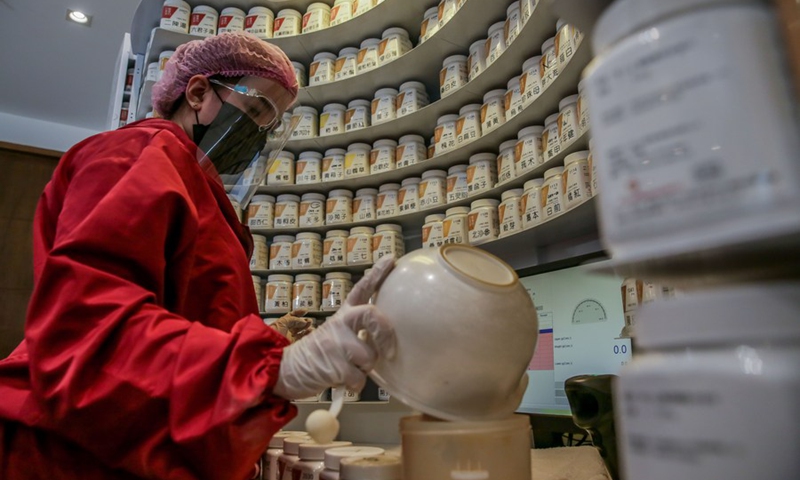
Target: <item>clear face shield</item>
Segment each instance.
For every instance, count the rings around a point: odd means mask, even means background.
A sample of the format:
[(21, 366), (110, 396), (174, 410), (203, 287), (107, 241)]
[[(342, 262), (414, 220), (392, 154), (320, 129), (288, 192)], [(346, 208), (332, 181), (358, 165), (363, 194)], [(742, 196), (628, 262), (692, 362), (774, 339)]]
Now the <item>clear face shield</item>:
[(219, 176), (230, 196), (234, 198), (243, 206), (247, 205), (265, 176), (267, 164), (279, 154), (293, 131), (295, 125), (283, 123), (283, 114), (293, 103), (294, 97), (276, 81), (256, 77), (244, 77), (236, 84), (212, 78), (208, 80), (223, 105), (210, 125), (195, 125), (194, 139), (199, 148), (198, 159), (203, 169)]

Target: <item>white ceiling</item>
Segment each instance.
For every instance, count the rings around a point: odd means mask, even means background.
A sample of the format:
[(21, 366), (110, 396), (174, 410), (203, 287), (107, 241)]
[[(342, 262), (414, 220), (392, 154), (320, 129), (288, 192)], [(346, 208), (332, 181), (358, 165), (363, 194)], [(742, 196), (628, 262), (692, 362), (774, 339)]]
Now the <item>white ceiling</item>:
[[(0, 0), (0, 106), (0, 112), (29, 117), (101, 131), (106, 128), (115, 65), (125, 32), (129, 31), (139, 0)], [(91, 27), (86, 27), (66, 20), (67, 8), (85, 12), (93, 17)]]

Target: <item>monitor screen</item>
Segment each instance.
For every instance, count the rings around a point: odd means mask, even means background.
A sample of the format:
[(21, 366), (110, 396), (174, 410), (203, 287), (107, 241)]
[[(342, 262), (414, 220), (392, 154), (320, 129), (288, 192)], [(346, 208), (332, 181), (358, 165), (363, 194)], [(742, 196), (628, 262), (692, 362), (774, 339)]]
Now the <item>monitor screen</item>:
[(585, 267), (579, 266), (520, 278), (531, 296), (537, 311), (539, 323), (539, 336), (534, 356), (528, 367), (529, 384), (518, 411), (525, 413), (570, 415), (570, 408), (564, 390), (564, 381), (573, 376), (585, 374), (616, 374), (631, 358), (631, 340), (619, 338), (624, 322), (621, 288), (624, 279), (589, 273)]

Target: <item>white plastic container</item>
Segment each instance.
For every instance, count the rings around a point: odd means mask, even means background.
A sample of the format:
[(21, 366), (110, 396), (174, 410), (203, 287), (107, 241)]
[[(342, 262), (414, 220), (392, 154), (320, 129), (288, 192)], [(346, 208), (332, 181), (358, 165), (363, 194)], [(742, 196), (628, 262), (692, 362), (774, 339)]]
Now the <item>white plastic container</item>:
[(468, 196), (473, 196), (491, 190), (497, 182), (497, 172), (496, 155), (491, 153), (478, 153), (470, 157), (467, 170)]
[(437, 125), (434, 132), (436, 154), (439, 155), (456, 148), (456, 126), (459, 116), (451, 114), (440, 116), (437, 120)]
[(264, 456), (265, 462), (263, 473), (264, 473), (263, 480), (280, 480), (278, 469), (278, 459), (283, 453), (283, 439), (289, 436), (296, 436), (304, 432), (288, 431), (279, 431), (271, 438), (268, 449)]
[(471, 81), (483, 72), (486, 67), (486, 47), (487, 39), (481, 39), (471, 44), (469, 48), (469, 55), (467, 64), (468, 72), (468, 81)]
[(422, 248), (436, 248), (444, 244), (443, 223), (446, 215), (438, 214), (426, 216), (422, 231)]
[(299, 448), (300, 444), (312, 442), (314, 441), (306, 434), (299, 436), (293, 436), (285, 438), (284, 443), (284, 450), (278, 459), (279, 480), (292, 480), (292, 469), (294, 465), (299, 459)]
[(274, 274), (267, 277), (265, 304), (264, 311), (267, 313), (287, 313), (291, 310), (292, 298), (292, 285), (293, 279), (291, 275), (286, 275)]
[(352, 446), (350, 447), (340, 447), (328, 449), (325, 452), (324, 466), (325, 468), (320, 474), (320, 480), (340, 480), (339, 472), (341, 459), (349, 457), (356, 457), (360, 458), (381, 455), (384, 453), (384, 449), (376, 447), (358, 446)]
[(489, 92), (483, 96), (484, 102), (481, 111), (481, 124), (482, 134), (485, 135), (494, 130), (505, 123), (505, 114), (504, 101), (506, 89), (497, 89)]
[(399, 138), (399, 144), (396, 151), (396, 168), (402, 168), (417, 164), (427, 159), (427, 150), (425, 146), (424, 138), (418, 135), (405, 135)]
[(381, 185), (379, 188), (379, 192), (377, 197), (376, 212), (377, 219), (384, 219), (393, 217), (397, 215), (399, 210), (398, 196), (400, 185), (395, 183)]
[(555, 38), (551, 37), (543, 43), (541, 51), (542, 55), (540, 61), (540, 78), (541, 76), (542, 89), (546, 89), (555, 79), (559, 73), (558, 59), (555, 50)]
[(511, 44), (517, 38), (522, 26), (520, 1), (514, 1), (507, 9), (507, 16), (504, 27), (504, 39), (507, 46)]
[(315, 55), (309, 69), (309, 75), (308, 82), (309, 86), (313, 86), (325, 84), (334, 81), (336, 61), (337, 57), (335, 54), (328, 52), (320, 52)]
[(422, 82), (410, 81), (401, 84), (396, 102), (396, 114), (398, 118), (415, 112), (419, 110), (430, 103), (429, 97)]
[(507, 89), (504, 102), (506, 120), (509, 120), (520, 113), (521, 113), (524, 107), (524, 98), (521, 91), (521, 87), (520, 76), (516, 76), (509, 80), (507, 84), (508, 89)]
[(536, 126), (522, 128), (518, 133), (518, 139), (515, 150), (514, 162), (517, 175), (522, 175), (534, 169), (538, 166), (544, 163), (542, 148), (542, 141), (543, 127)]
[(264, 298), (265, 290), (264, 285), (261, 278), (255, 274), (251, 276), (253, 283), (253, 285), (256, 296), (256, 301), (258, 308), (259, 312), (264, 312)]
[(245, 23), (244, 28), (245, 32), (250, 33), (263, 40), (271, 39), (273, 37), (274, 19), (274, 13), (268, 8), (259, 6), (255, 6), (250, 9), (245, 19)]
[(295, 156), (291, 152), (285, 151), (281, 151), (278, 156), (268, 161), (266, 180), (266, 184), (274, 186), (281, 185), (290, 185), (295, 183)]
[(538, 1), (536, 0), (520, 0), (520, 4), (521, 20), (522, 24), (524, 24), (528, 21), (537, 5)]
[(185, 33), (189, 33), (190, 19), (192, 10), (190, 5), (186, 1), (180, 0), (167, 0), (163, 3), (160, 21), (160, 28), (167, 30)]
[(356, 191), (355, 197), (353, 201), (353, 221), (358, 222), (370, 221), (376, 219), (377, 199), (378, 190), (373, 188), (364, 188)]
[(487, 67), (496, 61), (506, 48), (504, 28), (505, 28), (505, 22), (497, 22), (490, 26), (486, 43), (486, 48), (487, 54), (486, 63)]
[(372, 239), (374, 232), (373, 227), (355, 227), (350, 230), (347, 245), (347, 265), (360, 265), (373, 263), (372, 252)]
[(375, 7), (377, 3), (376, 0), (355, 0), (353, 6), (353, 17), (358, 16), (363, 14)]
[(562, 99), (559, 103), (559, 115), (557, 120), (559, 127), (559, 141), (562, 149), (566, 147), (578, 138), (580, 130), (579, 122), (580, 121), (577, 109), (578, 95), (572, 95)]
[(430, 170), (423, 173), (421, 179), (419, 186), (419, 210), (424, 210), (443, 206), (446, 204), (447, 180), (447, 172), (443, 170)]
[(405, 29), (395, 27), (387, 29), (383, 33), (378, 52), (379, 56), (378, 60), (380, 65), (384, 65), (404, 55), (413, 48), (408, 33)]
[(353, 6), (354, 0), (336, 0), (331, 10), (330, 23), (331, 27), (350, 20), (353, 16)]
[(309, 33), (328, 28), (330, 25), (331, 7), (324, 3), (316, 2), (310, 4), (302, 18), (302, 33)]
[[(324, 226), (326, 218), (325, 216), (326, 200), (325, 195), (317, 193), (307, 193), (302, 195), (300, 204), (299, 225), (301, 228), (310, 227), (317, 227)], [(298, 239), (301, 237), (298, 234)]]
[(302, 88), (306, 87), (308, 85), (307, 78), (306, 68), (302, 63), (298, 62), (292, 62), (294, 69), (296, 79), (299, 87)]
[(323, 243), (323, 252), (322, 267), (332, 267), (345, 266), (347, 263), (346, 251), (347, 253), (347, 240), (349, 236), (349, 232), (345, 230), (331, 230), (325, 233), (327, 234)]
[(326, 225), (346, 224), (352, 222), (352, 204), (353, 194), (351, 191), (343, 189), (335, 189), (329, 193), (326, 205)]
[(459, 110), (459, 117), (456, 124), (456, 145), (459, 146), (474, 141), (481, 137), (481, 113), (482, 104), (470, 104), (463, 107)]
[(365, 128), (370, 126), (371, 114), (371, 103), (369, 100), (361, 99), (357, 99), (349, 102), (345, 118), (345, 131), (348, 132)]
[(220, 12), (218, 24), (217, 34), (220, 34), (230, 32), (242, 32), (244, 29), (244, 24), (246, 15), (244, 11), (235, 7), (227, 7)]
[(292, 248), (292, 268), (297, 269), (316, 268), (320, 267), (322, 259), (322, 239), (320, 234), (311, 232), (304, 232), (297, 235)]
[(454, 203), (467, 198), (468, 194), (467, 165), (454, 165), (448, 169), (446, 194), (447, 196), (447, 203)]
[(439, 23), (439, 28), (441, 28), (448, 22), (453, 18), (458, 9), (458, 0), (440, 0), (438, 8), (438, 13), (437, 15)]
[(351, 273), (339, 272), (326, 273), (325, 280), (322, 285), (321, 311), (336, 311), (342, 306), (347, 296), (353, 287), (352, 277)]
[(369, 170), (370, 174), (377, 174), (396, 169), (396, 157), (398, 144), (395, 140), (387, 139), (382, 139), (375, 142), (371, 151), (369, 162), (370, 166)]
[(270, 246), (269, 263), (269, 270), (289, 270), (291, 267), (291, 260), (292, 246), (295, 240), (295, 236), (289, 235), (278, 235), (274, 237)]
[(358, 54), (356, 68), (356, 73), (359, 74), (365, 73), (378, 67), (379, 65), (379, 51), (380, 39), (376, 38), (368, 38), (361, 42)]
[(520, 85), (523, 96), (523, 106), (526, 106), (533, 102), (543, 92), (542, 79), (541, 56), (536, 56), (528, 59), (523, 63), (522, 74), (520, 77)]
[[(618, 438), (625, 477), (661, 480), (680, 478), (689, 480), (719, 478), (739, 480), (758, 478), (780, 479), (796, 477), (798, 465), (798, 434), (794, 424), (800, 380), (800, 324), (797, 317), (800, 286), (795, 282), (739, 285), (685, 294), (678, 298), (660, 301), (643, 306), (637, 313), (636, 336), (638, 350), (631, 363), (623, 367), (615, 386)], [(668, 449), (669, 454), (654, 455), (650, 452)]]
[(217, 10), (207, 5), (197, 5), (192, 11), (190, 19), (190, 26), (189, 33), (195, 36), (206, 37), (216, 35), (219, 16)]
[(344, 149), (334, 148), (326, 151), (322, 161), (322, 182), (329, 182), (344, 180), (344, 171), (346, 151)]
[(299, 185), (320, 183), (322, 180), (321, 170), (322, 166), (322, 154), (318, 152), (302, 152), (295, 164), (295, 183)]
[(395, 119), (397, 115), (396, 103), (398, 92), (398, 90), (391, 88), (383, 88), (376, 91), (375, 96), (371, 103), (371, 123), (374, 125), (386, 122)]
[(500, 144), (499, 150), (500, 151), (497, 157), (497, 186), (508, 182), (512, 180), (516, 177), (515, 164), (515, 150), (517, 142), (516, 140), (509, 140)]
[(175, 52), (174, 50), (167, 50), (163, 51), (159, 54), (159, 58), (158, 62), (159, 64), (159, 68), (158, 79), (160, 79), (163, 75), (163, 73), (166, 67), (166, 65), (171, 57)]
[(320, 136), (327, 136), (345, 133), (345, 121), (347, 108), (343, 104), (335, 103), (325, 105), (319, 121), (320, 125)]
[(299, 221), (299, 208), (300, 196), (289, 194), (277, 195), (277, 200), (275, 208), (274, 224), (274, 228), (297, 228)]
[(336, 60), (334, 79), (336, 81), (352, 77), (356, 75), (356, 68), (359, 48), (349, 47), (340, 50), (339, 55)]
[(372, 240), (372, 247), (373, 261), (376, 262), (384, 256), (390, 256), (396, 259), (404, 255), (405, 253), (404, 239), (402, 229), (399, 225), (389, 224), (378, 225)]
[(275, 205), (276, 197), (269, 195), (254, 195), (248, 207), (247, 220), (247, 224), (249, 228), (264, 228), (269, 229), (273, 228)]
[(565, 211), (564, 202), (564, 194), (563, 167), (554, 167), (547, 170), (544, 177), (544, 183), (541, 189), (541, 195), (543, 204), (542, 213), (542, 220), (547, 220)]
[(470, 210), (470, 207), (454, 207), (446, 210), (446, 216), (443, 222), (443, 229), (444, 243), (449, 244), (464, 244), (468, 243), (469, 237), (469, 222), (468, 218)]
[(266, 238), (265, 236), (252, 234), (254, 248), (250, 261), (250, 270), (266, 270), (269, 266), (269, 251)]
[(291, 9), (284, 9), (279, 11), (275, 19), (273, 33), (274, 38), (299, 35), (302, 30), (302, 15), (299, 11)]
[(369, 144), (361, 143), (355, 143), (348, 146), (347, 153), (345, 157), (345, 178), (355, 178), (371, 174), (370, 173), (370, 161), (371, 147)]
[(560, 140), (558, 118), (560, 114), (554, 114), (547, 117), (545, 121), (545, 127), (542, 136), (542, 147), (544, 150), (543, 157), (545, 162), (558, 155), (561, 151), (562, 146)]
[(463, 55), (453, 55), (446, 58), (443, 63), (443, 67), (440, 72), (440, 94), (441, 98), (445, 98), (468, 83), (469, 79), (467, 61), (467, 57)]
[(544, 181), (542, 178), (527, 181), (524, 185), (524, 192), (521, 201), (522, 227), (525, 229), (530, 228), (542, 222), (542, 212), (545, 200), (542, 196), (542, 188)]
[(438, 31), (439, 27), (438, 15), (439, 11), (438, 7), (431, 7), (425, 12), (421, 27), (419, 43), (421, 44), (431, 37)]
[(318, 113), (316, 109), (312, 107), (305, 107), (301, 106), (294, 109), (292, 115), (292, 123), (296, 122), (296, 126), (291, 135), (291, 139), (295, 140), (299, 139), (314, 138), (318, 136), (319, 129), (318, 120)]
[(589, 131), (589, 109), (586, 91), (586, 80), (581, 80), (578, 84), (578, 92), (577, 113), (579, 121), (579, 134)]
[(412, 177), (402, 180), (400, 188), (398, 192), (398, 215), (404, 215), (418, 211), (419, 193), (419, 183), (421, 182), (421, 178), (417, 177)]
[(522, 230), (522, 215), (521, 202), (524, 191), (523, 189), (514, 189), (504, 192), (501, 196), (501, 202), (498, 208), (499, 229), (500, 231), (498, 239), (516, 233)]
[(564, 197), (565, 209), (569, 210), (591, 198), (592, 194), (591, 187), (591, 173), (588, 161), (589, 151), (580, 151), (567, 156), (565, 160), (565, 168), (563, 173), (565, 190)]
[(472, 245), (479, 245), (497, 239), (499, 234), (499, 230), (498, 207), (500, 202), (494, 199), (482, 199), (472, 202), (468, 219), (469, 237), (469, 243)]
[(560, 19), (557, 28), (557, 33), (555, 39), (555, 52), (558, 59), (559, 71), (563, 71), (564, 68), (576, 51), (582, 36), (579, 30)]
[(307, 480), (319, 480), (321, 472), (324, 470), (324, 452), (330, 448), (343, 447), (352, 445), (352, 442), (338, 441), (327, 444), (308, 443), (300, 445), (298, 454), (299, 460), (293, 465), (292, 474), (292, 478)]
[(296, 276), (293, 286), (292, 303), (292, 309), (295, 310), (301, 309), (313, 312), (319, 311), (321, 303), (321, 276), (313, 274), (301, 274)]

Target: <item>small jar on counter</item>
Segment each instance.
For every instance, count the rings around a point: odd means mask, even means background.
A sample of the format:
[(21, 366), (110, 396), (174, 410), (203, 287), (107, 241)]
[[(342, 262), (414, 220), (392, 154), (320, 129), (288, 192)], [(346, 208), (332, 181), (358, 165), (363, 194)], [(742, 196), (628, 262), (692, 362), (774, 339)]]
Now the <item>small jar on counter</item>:
[(542, 148), (542, 136), (544, 128), (539, 126), (531, 126), (521, 129), (518, 133), (518, 139), (515, 150), (514, 162), (517, 175), (522, 175), (533, 170), (544, 162)]
[(247, 224), (249, 228), (264, 228), (269, 229), (273, 228), (275, 205), (275, 197), (270, 195), (254, 195), (248, 207), (247, 218)]
[(522, 188), (509, 190), (503, 193), (501, 197), (501, 202), (498, 208), (498, 216), (500, 228), (499, 238), (501, 238), (516, 233), (522, 230), (522, 222), (521, 201), (524, 191)]
[(545, 171), (544, 182), (541, 193), (543, 205), (542, 214), (542, 220), (547, 220), (562, 213), (565, 210), (563, 197), (564, 195), (563, 167), (553, 167)]
[(292, 275), (274, 274), (268, 276), (267, 280), (264, 313), (287, 313), (291, 310), (292, 304), (292, 289), (293, 279)]
[(328, 28), (330, 25), (331, 7), (324, 3), (316, 2), (309, 5), (305, 14), (302, 19), (302, 33), (309, 33)]
[(347, 265), (360, 265), (373, 263), (372, 252), (372, 238), (375, 230), (371, 227), (355, 227), (350, 230), (347, 245)]
[(469, 243), (472, 245), (479, 245), (497, 239), (499, 234), (498, 208), (500, 201), (493, 199), (482, 199), (472, 202), (468, 223), (469, 229)]
[(305, 310), (311, 312), (315, 312), (320, 310), (321, 298), (321, 276), (314, 274), (300, 274), (295, 277), (293, 286), (292, 297), (292, 310)]
[(346, 179), (351, 178), (355, 178), (368, 175), (370, 174), (370, 163), (371, 145), (364, 143), (355, 143), (348, 146), (347, 153), (345, 157), (345, 170), (344, 174)]
[(554, 114), (546, 117), (544, 130), (542, 134), (542, 147), (544, 150), (543, 156), (545, 163), (559, 154), (562, 148), (560, 140), (558, 124), (558, 114)]
[(252, 235), (253, 241), (253, 252), (250, 261), (250, 270), (267, 270), (269, 266), (269, 251), (266, 237), (255, 234)]
[(467, 165), (454, 165), (448, 169), (447, 180), (447, 203), (449, 204), (464, 200), (468, 197), (468, 184)]
[[(216, 9), (207, 5), (197, 5), (192, 11), (190, 22), (190, 28), (189, 33), (194, 36), (207, 37), (216, 35), (218, 23), (218, 13)], [(270, 21), (268, 35), (272, 37), (272, 23)]]
[(421, 182), (421, 178), (417, 177), (412, 177), (402, 180), (400, 188), (398, 192), (398, 215), (404, 215), (418, 211), (419, 193), (419, 183)]
[(331, 27), (352, 19), (353, 15), (353, 6), (354, 0), (336, 0), (331, 10), (330, 23)]
[(468, 196), (473, 196), (491, 190), (497, 182), (497, 172), (496, 155), (491, 153), (479, 153), (471, 156), (469, 160), (469, 165), (467, 169), (468, 192)]
[(434, 6), (425, 11), (423, 20), (421, 26), (419, 44), (423, 43), (437, 32), (439, 28), (438, 14), (439, 12), (438, 6)]
[(379, 65), (379, 51), (380, 39), (374, 38), (368, 38), (361, 42), (357, 58), (356, 73), (359, 74), (365, 73), (378, 67)]
[(417, 164), (427, 159), (427, 151), (423, 137), (411, 134), (400, 137), (398, 146), (396, 152), (396, 168), (402, 168)]
[(298, 195), (288, 194), (278, 195), (275, 208), (274, 223), (274, 228), (278, 229), (285, 228), (297, 228), (299, 221), (299, 206), (300, 198)]
[(308, 227), (319, 227), (325, 225), (325, 215), (326, 199), (325, 195), (318, 193), (307, 193), (302, 195), (300, 206), (299, 225), (301, 228)]
[(326, 225), (332, 225), (352, 223), (352, 204), (353, 194), (351, 191), (343, 189), (336, 189), (329, 192), (326, 207)]
[(383, 88), (376, 91), (375, 96), (371, 103), (371, 123), (375, 125), (393, 120), (397, 117), (396, 102), (398, 94), (398, 90), (391, 88)]
[(469, 237), (469, 222), (468, 218), (470, 211), (470, 207), (454, 207), (446, 210), (446, 216), (443, 222), (443, 229), (444, 243), (449, 244), (464, 244), (468, 243)]
[(456, 126), (456, 144), (460, 146), (475, 140), (481, 137), (481, 104), (470, 104), (462, 107), (459, 111), (459, 117)]
[(302, 15), (299, 11), (291, 9), (284, 9), (279, 11), (275, 19), (273, 31), (273, 37), (276, 38), (299, 35), (302, 30)]
[(356, 195), (353, 201), (353, 221), (360, 222), (375, 220), (377, 217), (376, 211), (378, 190), (373, 188), (364, 188), (356, 191)]
[(482, 39), (472, 43), (469, 48), (469, 55), (467, 63), (468, 75), (468, 81), (472, 81), (485, 70), (487, 64), (486, 59), (486, 49), (487, 39)]
[(467, 84), (469, 80), (467, 64), (467, 57), (463, 55), (454, 55), (446, 58), (443, 63), (443, 67), (440, 72), (440, 94), (441, 98), (445, 98), (460, 88)]
[(318, 113), (316, 109), (312, 107), (301, 107), (303, 106), (294, 108), (292, 115), (292, 123), (297, 125), (291, 134), (291, 138), (295, 140), (299, 139), (314, 138), (318, 136), (319, 127), (318, 126)]
[(292, 247), (296, 237), (292, 235), (278, 235), (274, 237), (270, 246), (269, 261), (269, 270), (287, 270), (291, 268), (291, 261)]
[(426, 216), (422, 232), (422, 248), (435, 248), (444, 245), (443, 223), (446, 215), (438, 214)]
[(322, 259), (322, 239), (320, 234), (311, 232), (304, 232), (297, 235), (292, 247), (292, 269), (299, 269), (316, 268), (320, 267)]
[(250, 33), (263, 40), (267, 40), (273, 38), (274, 18), (274, 13), (268, 8), (260, 6), (255, 6), (250, 9), (245, 19), (245, 32)]
[(454, 114), (449, 114), (438, 117), (437, 124), (434, 133), (436, 154), (441, 155), (456, 148), (456, 126), (459, 116)]
[(542, 209), (545, 202), (542, 196), (542, 188), (544, 180), (540, 178), (527, 181), (524, 185), (524, 190), (521, 202), (522, 225), (523, 229), (530, 228), (542, 222)]
[(322, 267), (332, 267), (345, 266), (347, 263), (347, 244), (349, 232), (345, 230), (331, 230), (325, 233), (327, 234), (323, 243), (323, 248)]
[(353, 287), (352, 277), (351, 273), (339, 272), (326, 273), (325, 280), (322, 285), (321, 311), (337, 311), (343, 304), (347, 296)]
[(589, 199), (592, 195), (591, 184), (591, 171), (588, 163), (589, 151), (580, 151), (568, 155), (565, 160), (565, 166), (563, 174), (564, 190), (564, 197), (565, 209), (569, 210)]
[(504, 29), (505, 29), (505, 22), (499, 22), (492, 24), (488, 31), (488, 38), (486, 41), (486, 46), (487, 56), (486, 63), (487, 67), (496, 61), (505, 50), (506, 48)]
[(524, 107), (524, 98), (521, 91), (521, 83), (520, 76), (515, 76), (507, 84), (508, 89), (504, 100), (505, 114), (506, 120), (509, 120), (520, 113), (521, 113)]
[(380, 65), (386, 64), (396, 59), (410, 51), (413, 47), (409, 37), (408, 33), (405, 29), (395, 27), (387, 29), (383, 33), (378, 52), (379, 54), (378, 60)]
[(325, 84), (334, 81), (335, 68), (337, 57), (334, 53), (326, 52), (320, 52), (315, 55), (309, 69), (309, 75), (308, 82), (309, 86), (313, 86)]
[(295, 183), (295, 157), (293, 153), (286, 151), (281, 151), (276, 157), (268, 161), (267, 167), (266, 184), (271, 186), (286, 185), (290, 185)]
[(579, 118), (577, 110), (578, 95), (572, 95), (563, 99), (559, 102), (558, 131), (560, 132), (559, 141), (562, 149), (566, 147), (578, 138), (579, 134)]
[(404, 239), (402, 229), (399, 225), (389, 224), (385, 224), (377, 226), (372, 241), (372, 249), (373, 261), (376, 262), (384, 256), (390, 256), (396, 259), (402, 257), (405, 253)]
[(302, 152), (295, 164), (295, 183), (298, 185), (320, 183), (321, 181), (322, 153), (310, 151), (308, 152)]
[(328, 182), (339, 181), (344, 179), (344, 171), (346, 151), (340, 148), (335, 148), (326, 150), (322, 161), (322, 182)]
[(429, 97), (422, 82), (412, 81), (401, 84), (396, 101), (396, 115), (398, 118), (418, 111), (430, 103)]
[(345, 131), (348, 132), (370, 127), (371, 111), (371, 103), (369, 100), (361, 99), (357, 99), (349, 102), (345, 118)]
[(380, 219), (390, 218), (398, 215), (399, 208), (398, 197), (400, 185), (395, 183), (380, 185), (377, 198), (376, 213), (377, 218)]
[(518, 36), (522, 26), (521, 17), (521, 9), (519, 0), (511, 3), (507, 10), (507, 15), (504, 27), (504, 38), (506, 46), (510, 45), (516, 38)]
[(324, 105), (322, 114), (320, 117), (320, 136), (327, 136), (345, 133), (345, 121), (347, 108), (342, 104), (334, 103)]
[(542, 81), (542, 90), (546, 89), (551, 84), (559, 74), (558, 61), (555, 51), (555, 38), (551, 37), (544, 42), (541, 49), (542, 55), (540, 61), (540, 74)]
[(536, 56), (526, 60), (523, 64), (522, 71), (520, 78), (520, 88), (523, 98), (523, 108), (527, 106), (540, 96), (543, 90), (542, 81), (541, 56)]
[(496, 129), (505, 123), (505, 114), (504, 101), (506, 90), (502, 89), (489, 91), (483, 98), (484, 102), (481, 111), (481, 127), (483, 136)]
[(218, 24), (217, 34), (220, 34), (232, 32), (242, 32), (244, 29), (244, 24), (246, 15), (244, 11), (238, 8), (232, 7), (227, 7), (220, 12)]
[(443, 170), (430, 170), (423, 173), (421, 177), (421, 181), (419, 185), (419, 200), (418, 207), (420, 211), (443, 206), (446, 204), (447, 172)]
[(341, 80), (352, 77), (356, 75), (357, 60), (359, 49), (354, 47), (347, 47), (340, 50), (339, 55), (336, 61), (334, 76), (335, 81)]
[(396, 158), (398, 145), (395, 140), (387, 139), (382, 139), (375, 142), (370, 153), (369, 165), (370, 163), (369, 173), (374, 175), (396, 169)]
[(502, 143), (499, 148), (500, 151), (497, 157), (497, 175), (498, 173), (497, 186), (508, 182), (512, 180), (516, 177), (515, 164), (515, 150), (517, 142), (516, 140), (510, 140)]

